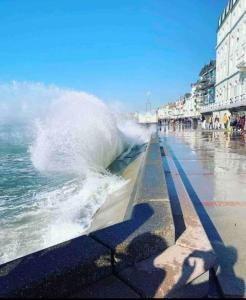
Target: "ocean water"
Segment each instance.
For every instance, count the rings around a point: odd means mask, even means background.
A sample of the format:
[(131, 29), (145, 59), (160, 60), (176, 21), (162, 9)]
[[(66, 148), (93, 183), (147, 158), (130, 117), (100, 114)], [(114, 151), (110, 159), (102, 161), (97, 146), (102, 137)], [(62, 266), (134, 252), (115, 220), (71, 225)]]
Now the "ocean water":
[(100, 100), (94, 96), (81, 92), (62, 89), (52, 86), (46, 86), (41, 84), (15, 83), (0, 86), (0, 255), (0, 264), (80, 235), (89, 227), (95, 213), (110, 194), (122, 188), (127, 183), (124, 179), (109, 172), (106, 168), (118, 157), (126, 153), (137, 144), (146, 143), (152, 131), (141, 128), (131, 120), (127, 120), (115, 113)]

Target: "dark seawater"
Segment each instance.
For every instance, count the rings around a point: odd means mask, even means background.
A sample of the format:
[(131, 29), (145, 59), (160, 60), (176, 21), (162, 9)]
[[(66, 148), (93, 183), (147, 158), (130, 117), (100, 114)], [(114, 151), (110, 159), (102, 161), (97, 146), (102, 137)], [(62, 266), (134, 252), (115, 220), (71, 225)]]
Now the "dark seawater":
[(121, 186), (123, 182), (122, 179), (111, 174), (92, 174), (86, 178), (75, 175), (63, 175), (54, 173), (50, 174), (41, 173), (34, 167), (31, 158), (30, 147), (33, 141), (33, 136), (32, 127), (20, 123), (18, 124), (0, 124), (0, 226), (1, 230), (0, 239), (0, 264), (10, 260), (55, 244), (79, 235), (88, 227), (95, 212), (104, 201), (108, 193)]

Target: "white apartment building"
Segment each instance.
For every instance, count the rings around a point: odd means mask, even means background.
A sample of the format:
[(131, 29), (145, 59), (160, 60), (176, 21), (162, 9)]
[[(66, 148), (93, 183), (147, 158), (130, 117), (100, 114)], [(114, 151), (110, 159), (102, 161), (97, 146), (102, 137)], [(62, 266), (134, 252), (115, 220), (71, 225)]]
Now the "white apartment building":
[(246, 0), (230, 0), (227, 6), (224, 10), (219, 20), (219, 24), (217, 34), (216, 61), (216, 78), (215, 101), (210, 110), (224, 112), (232, 108), (246, 105)]
[(191, 89), (191, 93), (190, 97), (186, 98), (186, 100), (184, 106), (185, 114), (187, 117), (191, 117), (196, 118), (200, 116), (200, 107), (199, 105), (200, 101), (200, 97), (196, 90), (196, 84), (193, 84)]
[(158, 119), (162, 119), (160, 120), (167, 119), (175, 119), (179, 116), (181, 112), (180, 113), (179, 101), (175, 102), (173, 102), (166, 105), (161, 106), (158, 110)]
[(164, 106), (159, 107), (157, 114), (158, 114), (158, 119), (166, 119), (170, 118), (169, 107), (168, 103), (167, 105), (162, 105)]
[(183, 113), (185, 117), (194, 117), (196, 114), (194, 102), (194, 98), (192, 98), (191, 96), (187, 98), (186, 97), (185, 102), (183, 106)]
[(200, 116), (200, 112), (198, 111), (197, 110), (196, 106), (197, 106), (196, 102), (196, 98), (191, 94), (188, 93), (175, 102), (164, 105), (159, 108), (157, 112), (158, 116), (158, 119), (170, 119), (185, 118), (189, 117), (196, 118)]

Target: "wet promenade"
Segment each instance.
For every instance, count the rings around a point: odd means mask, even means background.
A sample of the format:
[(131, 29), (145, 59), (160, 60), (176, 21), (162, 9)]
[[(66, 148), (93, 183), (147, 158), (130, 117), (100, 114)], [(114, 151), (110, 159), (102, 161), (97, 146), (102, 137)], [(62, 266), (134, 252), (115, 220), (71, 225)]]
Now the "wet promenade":
[(174, 160), (179, 173), (198, 213), (208, 236), (218, 256), (219, 267), (215, 270), (224, 295), (229, 296), (241, 296), (246, 294), (245, 288), (246, 278), (246, 165), (246, 142), (244, 136), (236, 135), (230, 136), (228, 133), (212, 131), (191, 130), (187, 129), (183, 130), (167, 131), (163, 128), (159, 132), (159, 136), (168, 148)]

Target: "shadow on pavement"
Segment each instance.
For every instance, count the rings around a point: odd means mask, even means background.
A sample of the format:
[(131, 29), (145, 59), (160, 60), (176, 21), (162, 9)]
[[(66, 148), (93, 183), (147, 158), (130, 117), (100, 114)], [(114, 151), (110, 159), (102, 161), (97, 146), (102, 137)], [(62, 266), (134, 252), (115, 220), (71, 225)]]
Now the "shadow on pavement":
[(245, 283), (243, 279), (237, 277), (233, 267), (237, 261), (238, 255), (237, 249), (232, 246), (225, 246), (223, 241), (220, 235), (200, 200), (189, 179), (182, 167), (176, 156), (168, 144), (166, 144), (173, 158), (175, 164), (179, 172), (183, 182), (191, 199), (196, 210), (199, 216), (206, 233), (217, 255), (219, 264), (214, 268), (216, 275), (223, 284), (223, 294), (230, 295), (240, 297), (245, 296)]

